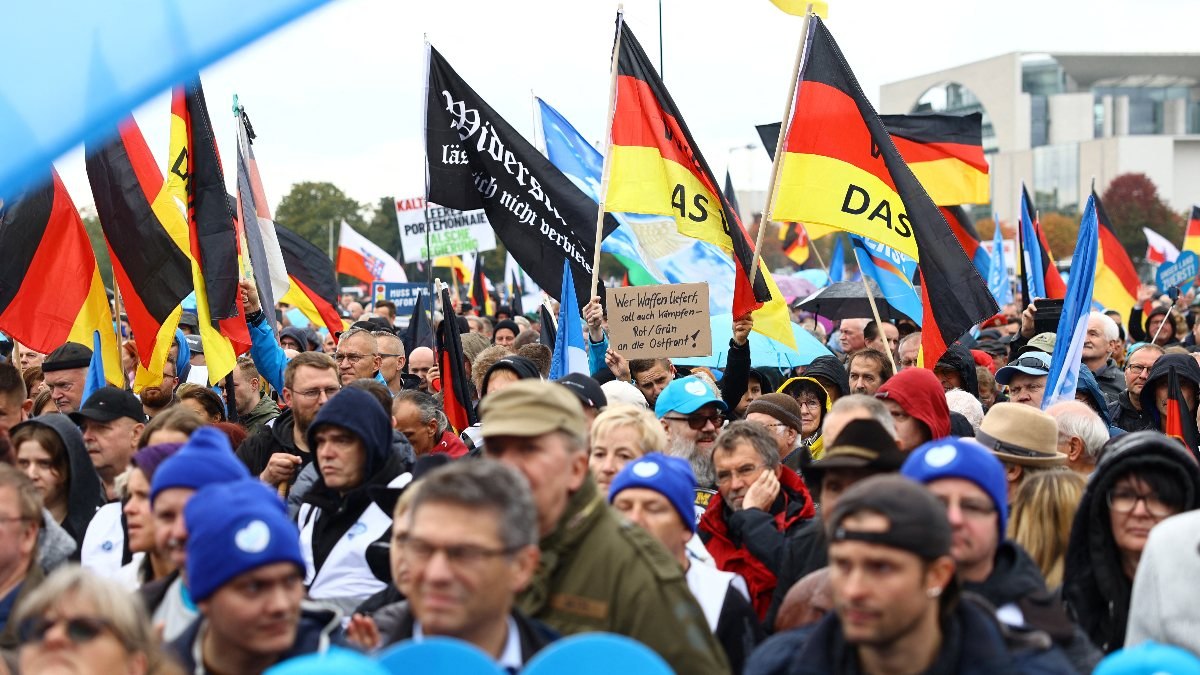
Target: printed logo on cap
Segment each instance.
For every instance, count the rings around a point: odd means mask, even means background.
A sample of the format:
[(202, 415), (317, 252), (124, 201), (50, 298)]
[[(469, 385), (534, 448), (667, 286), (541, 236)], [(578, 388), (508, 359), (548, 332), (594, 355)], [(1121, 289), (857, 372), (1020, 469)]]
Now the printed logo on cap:
[(927, 465), (936, 468), (940, 468), (945, 466), (954, 461), (957, 455), (957, 448), (952, 445), (939, 445), (929, 450), (925, 455), (924, 460)]
[(655, 476), (660, 470), (659, 466), (656, 463), (648, 461), (635, 463), (631, 471), (640, 478), (649, 478)]
[(235, 544), (240, 551), (249, 554), (256, 554), (265, 550), (269, 546), (271, 534), (268, 527), (262, 520), (253, 520), (235, 534)]
[(694, 380), (684, 385), (684, 390), (693, 396), (705, 396), (708, 392), (708, 387), (699, 381)]

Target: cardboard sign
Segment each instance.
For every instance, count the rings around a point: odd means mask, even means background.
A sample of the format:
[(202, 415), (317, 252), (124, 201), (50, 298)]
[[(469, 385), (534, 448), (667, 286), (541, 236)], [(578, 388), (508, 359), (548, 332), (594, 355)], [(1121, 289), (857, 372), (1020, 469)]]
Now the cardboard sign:
[(1159, 289), (1165, 293), (1170, 287), (1179, 286), (1181, 293), (1185, 293), (1190, 290), (1196, 280), (1197, 275), (1200, 270), (1200, 258), (1193, 252), (1187, 251), (1180, 254), (1174, 262), (1161, 265), (1157, 272), (1157, 281)]
[(707, 356), (712, 354), (708, 283), (686, 283), (607, 289), (609, 345), (627, 360), (666, 357)]
[(392, 301), (396, 306), (396, 318), (405, 317), (411, 315), (419, 295), (423, 295), (425, 307), (430, 307), (430, 300), (432, 293), (430, 286), (424, 283), (377, 282), (372, 283), (372, 299), (374, 303), (383, 300)]
[[(448, 255), (460, 255), (467, 252), (488, 251), (496, 248), (495, 233), (482, 209), (470, 211), (461, 211), (429, 203), (428, 208), (422, 197), (395, 200), (404, 262), (417, 262)], [(427, 226), (429, 230), (428, 238), (426, 234)]]

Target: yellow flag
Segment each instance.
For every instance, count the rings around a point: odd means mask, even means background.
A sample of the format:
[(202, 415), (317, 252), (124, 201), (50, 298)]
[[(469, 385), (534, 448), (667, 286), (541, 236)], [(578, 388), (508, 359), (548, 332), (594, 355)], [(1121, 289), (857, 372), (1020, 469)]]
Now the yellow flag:
[(802, 16), (807, 13), (807, 9), (811, 4), (812, 12), (823, 19), (828, 19), (829, 6), (827, 2), (820, 0), (771, 0), (772, 3), (781, 10), (791, 15)]

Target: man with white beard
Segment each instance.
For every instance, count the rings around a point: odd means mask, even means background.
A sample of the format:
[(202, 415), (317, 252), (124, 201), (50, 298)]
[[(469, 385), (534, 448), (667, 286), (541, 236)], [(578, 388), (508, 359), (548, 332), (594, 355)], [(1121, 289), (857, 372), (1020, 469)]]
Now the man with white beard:
[(667, 454), (688, 459), (697, 480), (695, 506), (697, 522), (704, 512), (710, 499), (716, 492), (716, 481), (712, 458), (715, 441), (725, 422), (724, 416), (728, 411), (728, 405), (702, 380), (693, 376), (674, 379), (658, 396), (655, 405), (655, 415), (662, 423), (667, 435)]

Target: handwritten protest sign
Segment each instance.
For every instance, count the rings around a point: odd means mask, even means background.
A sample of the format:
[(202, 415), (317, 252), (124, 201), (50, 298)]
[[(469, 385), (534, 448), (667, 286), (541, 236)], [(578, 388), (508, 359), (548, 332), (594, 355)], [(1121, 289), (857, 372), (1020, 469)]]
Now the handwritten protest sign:
[(611, 347), (627, 359), (666, 357), (705, 356), (712, 354), (708, 291), (708, 283), (686, 283), (608, 289), (609, 340)]

